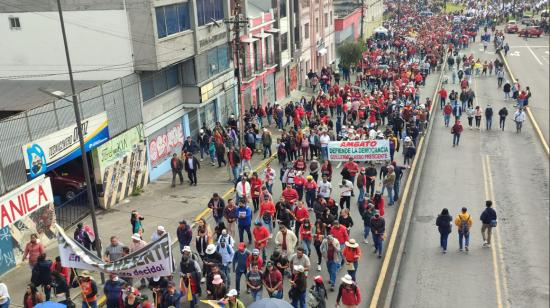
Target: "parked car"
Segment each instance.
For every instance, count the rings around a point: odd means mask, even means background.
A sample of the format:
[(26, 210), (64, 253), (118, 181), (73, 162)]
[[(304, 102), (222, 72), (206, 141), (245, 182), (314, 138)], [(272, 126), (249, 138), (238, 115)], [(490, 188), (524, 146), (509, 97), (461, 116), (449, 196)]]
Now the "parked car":
[(518, 34), (521, 38), (523, 36), (532, 37), (539, 37), (542, 35), (543, 31), (540, 27), (536, 26), (530, 26), (521, 30)]
[(523, 15), (521, 19), (521, 24), (526, 25), (532, 25), (534, 21), (533, 20), (532, 16), (527, 15)]
[(505, 27), (504, 31), (507, 33), (517, 33), (519, 29), (517, 24), (515, 20), (510, 20), (506, 26)]
[(86, 185), (84, 176), (81, 168), (75, 163), (69, 163), (66, 165), (61, 167), (47, 172), (46, 176), (50, 178), (52, 186), (53, 194), (56, 196), (60, 196), (63, 202), (73, 199), (76, 195), (84, 189)]

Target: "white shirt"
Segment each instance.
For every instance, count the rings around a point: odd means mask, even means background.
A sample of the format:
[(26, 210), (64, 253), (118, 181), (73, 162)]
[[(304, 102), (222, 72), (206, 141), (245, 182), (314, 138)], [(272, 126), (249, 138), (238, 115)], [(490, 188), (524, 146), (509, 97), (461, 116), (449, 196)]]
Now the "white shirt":
[(156, 230), (152, 235), (151, 237), (151, 241), (153, 242), (157, 240), (163, 235), (164, 235), (166, 231), (164, 231), (160, 236)]
[(250, 199), (251, 195), (251, 187), (249, 182), (247, 181), (244, 182), (244, 185), (242, 181), (238, 183), (237, 184), (236, 188), (237, 194), (240, 198), (245, 197), (247, 197), (247, 199)]
[(270, 168), (266, 168), (264, 172), (264, 182), (268, 184), (273, 184), (273, 181), (275, 177), (275, 173), (274, 169)]
[(325, 184), (322, 180), (318, 184), (318, 195), (324, 198), (329, 198), (330, 196), (332, 187), (330, 182), (328, 180)]
[(3, 299), (0, 299), (0, 304), (4, 304), (10, 299), (10, 295), (9, 295), (7, 286), (3, 283), (0, 283), (0, 297)]
[(341, 196), (351, 196), (351, 195), (353, 188), (353, 184), (351, 181), (347, 180), (345, 180), (345, 184), (344, 185), (340, 184), (340, 188)]
[(525, 112), (522, 112), (516, 111), (514, 115), (514, 121), (517, 122), (524, 122), (525, 120)]
[(326, 135), (321, 135), (320, 138), (320, 142), (322, 147), (326, 147), (330, 141), (330, 137), (327, 133)]

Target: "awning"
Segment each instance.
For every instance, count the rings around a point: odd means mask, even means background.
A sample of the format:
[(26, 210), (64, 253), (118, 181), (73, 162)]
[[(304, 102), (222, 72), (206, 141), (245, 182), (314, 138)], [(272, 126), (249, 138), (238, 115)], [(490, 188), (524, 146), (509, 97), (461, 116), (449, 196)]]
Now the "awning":
[(279, 33), (280, 31), (279, 29), (275, 28), (271, 28), (263, 31), (266, 31), (264, 32), (273, 33)]
[(320, 56), (324, 55), (328, 52), (327, 48), (324, 47), (318, 50), (318, 55)]
[(255, 38), (266, 38), (271, 36), (271, 34), (269, 33), (265, 33), (265, 32), (263, 33), (259, 33), (252, 36)]
[(242, 41), (240, 42), (248, 43), (252, 43), (256, 41), (258, 41), (258, 39), (256, 38), (244, 38), (240, 40)]

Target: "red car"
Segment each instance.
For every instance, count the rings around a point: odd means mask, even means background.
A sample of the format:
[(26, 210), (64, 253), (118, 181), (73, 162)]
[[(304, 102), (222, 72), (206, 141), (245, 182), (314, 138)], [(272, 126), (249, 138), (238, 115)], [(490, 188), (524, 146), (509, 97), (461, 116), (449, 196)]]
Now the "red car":
[(50, 178), (54, 195), (61, 197), (63, 202), (73, 199), (77, 194), (85, 188), (85, 181), (82, 169), (79, 165), (73, 162), (69, 162), (69, 163), (56, 169), (47, 172), (46, 176)]
[(541, 28), (536, 26), (530, 26), (532, 27), (528, 27), (521, 30), (518, 34), (520, 37), (524, 36), (531, 37), (540, 37), (543, 32)]
[(519, 30), (518, 26), (515, 22), (509, 22), (505, 27), (504, 31), (507, 33), (517, 33)]

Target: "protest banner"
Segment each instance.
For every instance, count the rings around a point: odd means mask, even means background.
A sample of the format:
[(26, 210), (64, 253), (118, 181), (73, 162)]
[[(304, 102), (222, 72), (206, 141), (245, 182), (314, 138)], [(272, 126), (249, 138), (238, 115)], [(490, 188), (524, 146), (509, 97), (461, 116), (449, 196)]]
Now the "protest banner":
[(148, 244), (141, 249), (117, 260), (113, 262), (106, 262), (102, 260), (66, 234), (60, 226), (56, 225), (58, 232), (58, 245), (61, 262), (64, 267), (109, 273), (113, 273), (122, 278), (151, 278), (157, 276), (165, 276), (172, 275), (173, 270), (172, 265), (172, 255), (169, 234), (164, 234), (157, 240)]
[(348, 161), (351, 156), (356, 161), (381, 161), (390, 160), (390, 149), (388, 140), (358, 140), (356, 141), (332, 141), (328, 143), (328, 159), (331, 161)]

